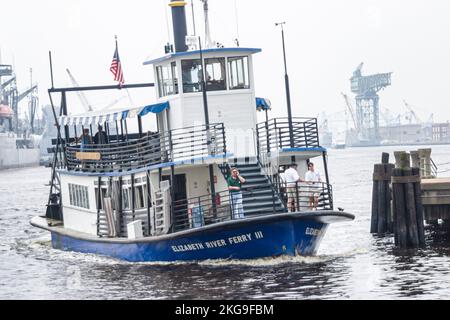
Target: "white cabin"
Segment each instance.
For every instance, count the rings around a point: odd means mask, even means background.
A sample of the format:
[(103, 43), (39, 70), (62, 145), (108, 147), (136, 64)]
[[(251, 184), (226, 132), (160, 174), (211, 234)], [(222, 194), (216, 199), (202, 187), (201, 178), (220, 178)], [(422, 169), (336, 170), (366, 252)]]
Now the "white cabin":
[[(253, 54), (261, 52), (261, 49), (249, 48), (215, 48), (202, 51), (206, 74), (207, 99), (210, 124), (223, 123), (226, 131), (227, 151), (238, 157), (253, 157), (257, 154), (255, 138), (255, 130), (257, 122), (255, 87), (253, 68)], [(205, 124), (205, 115), (202, 88), (202, 63), (200, 57), (200, 51), (187, 51), (189, 52), (172, 53), (158, 59), (147, 61), (143, 65), (152, 65), (155, 78), (156, 93), (158, 102), (170, 102), (170, 108), (164, 113), (158, 115), (158, 125), (160, 131), (197, 126)]]

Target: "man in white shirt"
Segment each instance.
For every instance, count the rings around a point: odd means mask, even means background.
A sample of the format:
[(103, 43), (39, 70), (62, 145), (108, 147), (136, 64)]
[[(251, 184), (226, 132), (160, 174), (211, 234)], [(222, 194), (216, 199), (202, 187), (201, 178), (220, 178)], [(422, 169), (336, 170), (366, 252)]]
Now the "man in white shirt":
[(299, 202), (298, 197), (298, 182), (304, 182), (300, 177), (297, 171), (297, 164), (292, 164), (289, 169), (285, 171), (284, 176), (287, 185), (288, 205), (288, 209), (291, 213), (296, 211), (296, 202)]
[(309, 186), (309, 206), (310, 210), (317, 210), (319, 200), (321, 184), (321, 178), (319, 172), (315, 171), (314, 165), (311, 161), (308, 165), (308, 170), (305, 175), (305, 179)]

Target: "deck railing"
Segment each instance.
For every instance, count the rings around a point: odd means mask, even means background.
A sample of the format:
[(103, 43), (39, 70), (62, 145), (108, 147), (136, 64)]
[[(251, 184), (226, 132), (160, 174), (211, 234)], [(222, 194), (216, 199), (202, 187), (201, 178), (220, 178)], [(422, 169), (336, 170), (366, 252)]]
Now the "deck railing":
[(291, 133), (288, 118), (277, 118), (258, 124), (257, 127), (258, 154), (289, 148), (303, 148), (320, 147), (317, 120), (314, 118), (292, 118), (292, 135)]
[[(241, 212), (244, 217), (249, 217), (245, 215), (244, 201), (241, 208), (239, 202), (232, 196), (230, 191), (226, 190), (221, 192), (216, 192), (214, 202), (211, 195), (200, 196), (173, 202), (173, 232), (187, 230), (217, 223), (239, 219)], [(256, 191), (267, 190), (263, 187), (259, 188), (258, 187), (248, 188), (243, 187), (241, 193), (243, 201), (254, 195)], [(274, 213), (276, 212), (277, 198), (273, 193), (272, 198)]]
[(288, 209), (291, 211), (305, 211), (316, 210), (320, 211), (325, 210), (333, 210), (334, 208), (332, 190), (332, 185), (320, 182), (300, 182), (293, 184), (286, 184), (288, 183), (277, 181), (277, 187), (279, 192), (283, 197), (283, 201)]
[[(211, 195), (200, 196), (173, 202), (173, 212), (172, 231), (174, 232), (193, 229), (217, 223), (239, 219), (239, 204), (235, 202), (229, 190), (217, 193), (213, 203)], [(332, 190), (332, 186), (325, 183), (303, 184), (300, 183), (287, 189), (285, 184), (280, 184), (280, 193), (282, 200), (287, 208), (292, 208), (288, 206), (289, 191), (294, 198), (295, 208), (295, 212), (316, 210), (321, 211), (333, 209)], [(258, 192), (259, 188), (255, 188), (247, 189), (243, 188), (242, 193), (243, 199), (247, 199)], [(276, 210), (279, 199), (273, 190), (272, 200), (273, 206), (273, 214), (283, 214)], [(244, 204), (242, 204), (243, 212), (243, 216), (247, 217)], [(314, 201), (317, 200), (317, 207)]]
[(139, 139), (124, 141), (119, 141), (108, 144), (98, 145), (88, 145), (82, 146), (77, 143), (67, 146), (66, 151), (68, 169), (89, 172), (100, 172), (123, 171), (142, 168), (160, 164), (224, 154), (226, 153), (225, 130), (223, 124), (211, 124), (208, 129), (206, 126), (199, 126), (173, 130), (162, 133), (149, 133), (145, 134)]

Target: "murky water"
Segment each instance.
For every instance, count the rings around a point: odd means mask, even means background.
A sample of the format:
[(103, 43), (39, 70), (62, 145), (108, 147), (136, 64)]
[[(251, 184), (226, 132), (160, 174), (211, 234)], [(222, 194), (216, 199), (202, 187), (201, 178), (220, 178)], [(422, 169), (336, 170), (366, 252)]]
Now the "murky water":
[[(35, 215), (43, 214), (48, 194), (49, 169), (35, 168), (0, 172), (0, 299), (395, 299), (450, 299), (450, 242), (445, 236), (428, 233), (426, 250), (400, 252), (394, 249), (392, 238), (376, 238), (369, 234), (373, 164), (380, 161), (381, 152), (410, 148), (390, 147), (330, 151), (329, 164), (336, 205), (356, 215), (356, 220), (349, 223), (337, 224), (330, 227), (317, 257), (265, 259), (253, 261), (234, 261), (204, 262), (197, 264), (132, 264), (98, 256), (63, 252), (51, 249), (47, 233), (29, 226), (29, 219)], [(436, 163), (450, 162), (450, 146), (434, 146), (433, 157)], [(450, 165), (445, 165), (440, 170), (450, 169)]]

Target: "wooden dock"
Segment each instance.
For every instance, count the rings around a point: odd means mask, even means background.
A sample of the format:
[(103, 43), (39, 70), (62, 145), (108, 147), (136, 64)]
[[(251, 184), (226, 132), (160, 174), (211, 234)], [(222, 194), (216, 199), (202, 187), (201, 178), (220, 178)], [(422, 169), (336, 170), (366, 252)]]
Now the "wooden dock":
[(437, 224), (440, 219), (446, 222), (450, 222), (450, 178), (436, 178), (434, 179), (422, 179), (421, 185), (422, 189), (422, 200), (424, 208), (424, 214), (427, 224)]
[(382, 163), (374, 166), (373, 182), (372, 205), (371, 233), (380, 236), (394, 235), (396, 247), (403, 248), (419, 248), (425, 246), (425, 224), (436, 226), (442, 222), (445, 228), (450, 230), (450, 178), (437, 178), (437, 168), (431, 157), (432, 149), (421, 149), (409, 153), (405, 151), (394, 152), (395, 160), (395, 166), (389, 163), (389, 154), (382, 153)]

